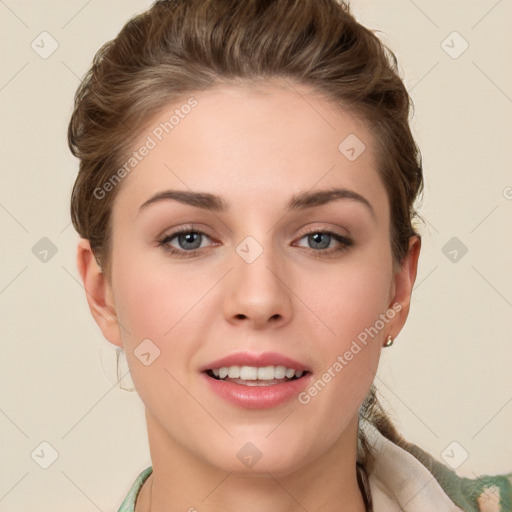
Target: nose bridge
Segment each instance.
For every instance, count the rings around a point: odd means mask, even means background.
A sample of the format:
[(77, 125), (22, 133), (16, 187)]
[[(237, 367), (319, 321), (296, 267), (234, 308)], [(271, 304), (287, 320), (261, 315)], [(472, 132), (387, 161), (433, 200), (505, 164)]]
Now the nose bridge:
[(282, 272), (285, 265), (281, 265), (279, 252), (274, 249), (271, 237), (267, 232), (256, 236), (248, 236), (237, 245), (233, 257), (233, 269), (228, 279), (228, 285), (229, 289), (225, 299), (225, 313), (228, 321), (236, 321), (245, 320), (252, 323), (254, 327), (261, 327), (272, 321), (283, 323), (291, 319), (292, 307), (290, 293), (286, 285), (286, 272)]

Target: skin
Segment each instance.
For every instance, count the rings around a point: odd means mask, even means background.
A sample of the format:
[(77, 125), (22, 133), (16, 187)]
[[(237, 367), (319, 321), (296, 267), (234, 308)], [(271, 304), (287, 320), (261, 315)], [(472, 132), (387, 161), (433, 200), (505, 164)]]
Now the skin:
[[(388, 197), (377, 170), (374, 139), (365, 124), (305, 86), (274, 81), (257, 86), (225, 85), (193, 95), (199, 103), (124, 179), (113, 206), (112, 273), (110, 282), (100, 270), (85, 239), (78, 244), (77, 261), (92, 314), (106, 339), (125, 349), (134, 384), (145, 406), (153, 473), (143, 487), (136, 504), (137, 512), (148, 510), (150, 499), (152, 512), (196, 509), (212, 511), (253, 511), (337, 510), (364, 511), (364, 505), (356, 478), (358, 410), (372, 383), (387, 335), (398, 336), (407, 318), (420, 248), (420, 238), (411, 237), (408, 255), (400, 266), (392, 259)], [(306, 406), (294, 399), (268, 410), (247, 410), (225, 402), (206, 387), (199, 373), (200, 366), (238, 350), (279, 352), (310, 366), (315, 381), (351, 346), (352, 341), (397, 302), (402, 308)], [(216, 213), (170, 200), (155, 203), (139, 214), (139, 207), (155, 193), (168, 189), (208, 192), (221, 196), (230, 206), (226, 213)], [(344, 187), (365, 196), (375, 213), (356, 200), (342, 199), (301, 211), (285, 211), (292, 194)], [(207, 233), (195, 257), (174, 257), (157, 242), (178, 227), (190, 225)], [(353, 245), (326, 256), (324, 252), (343, 246), (332, 237), (328, 249), (317, 248), (306, 230), (322, 233), (328, 231), (351, 237)], [(349, 161), (337, 148), (349, 134), (356, 134), (367, 148), (355, 161)], [(253, 263), (247, 263), (235, 250), (248, 235), (254, 238), (264, 251)], [(138, 345), (147, 337), (160, 349), (160, 355), (147, 367), (133, 354)], [(263, 455), (251, 469), (237, 459), (238, 450), (250, 441)], [(155, 116), (141, 133), (139, 147), (154, 128), (178, 105), (172, 104)], [(177, 237), (167, 244), (184, 253), (189, 246)]]

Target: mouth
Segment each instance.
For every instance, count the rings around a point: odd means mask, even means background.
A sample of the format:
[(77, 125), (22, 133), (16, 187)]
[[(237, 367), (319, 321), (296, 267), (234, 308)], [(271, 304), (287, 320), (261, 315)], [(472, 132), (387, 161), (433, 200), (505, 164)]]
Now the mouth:
[(206, 364), (199, 369), (207, 390), (231, 405), (236, 407), (250, 409), (267, 409), (286, 404), (295, 399), (311, 382), (312, 378), (311, 368), (302, 363), (282, 354), (275, 352), (254, 353), (245, 351), (231, 354)]
[(297, 369), (280, 365), (274, 366), (241, 366), (236, 365), (228, 367), (226, 366), (216, 368), (208, 369), (204, 371), (207, 376), (215, 380), (246, 386), (273, 386), (301, 379), (309, 374), (308, 370)]

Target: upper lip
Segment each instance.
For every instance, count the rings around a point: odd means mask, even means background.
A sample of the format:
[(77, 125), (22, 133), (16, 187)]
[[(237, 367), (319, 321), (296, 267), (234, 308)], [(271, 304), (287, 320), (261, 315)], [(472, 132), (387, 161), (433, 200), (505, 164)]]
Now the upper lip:
[(282, 366), (296, 370), (309, 371), (307, 366), (291, 358), (275, 352), (252, 353), (248, 352), (237, 352), (218, 359), (207, 364), (200, 368), (200, 371), (205, 371), (213, 369), (218, 369), (223, 367), (238, 366), (251, 366), (255, 367), (274, 366)]

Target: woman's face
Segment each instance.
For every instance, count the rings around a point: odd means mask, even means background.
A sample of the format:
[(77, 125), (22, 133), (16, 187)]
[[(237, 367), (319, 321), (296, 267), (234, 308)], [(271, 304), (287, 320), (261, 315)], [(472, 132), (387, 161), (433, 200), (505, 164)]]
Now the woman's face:
[[(107, 295), (121, 327), (103, 325), (104, 334), (113, 343), (124, 346), (135, 386), (145, 405), (149, 436), (160, 448), (153, 456), (182, 453), (227, 471), (268, 471), (281, 475), (319, 459), (356, 449), (357, 412), (374, 379), (382, 346), (388, 334), (397, 335), (406, 319), (413, 271), (393, 267), (390, 239), (390, 215), (387, 195), (376, 168), (375, 143), (365, 125), (300, 85), (284, 88), (270, 82), (257, 90), (241, 86), (226, 86), (195, 94), (161, 111), (141, 134), (129, 172), (122, 180), (112, 211), (112, 276)], [(283, 379), (283, 367), (304, 372), (301, 378)], [(216, 380), (213, 370), (223, 376), (230, 367), (229, 381)], [(246, 366), (239, 381), (236, 366)]]

